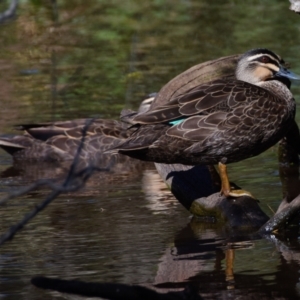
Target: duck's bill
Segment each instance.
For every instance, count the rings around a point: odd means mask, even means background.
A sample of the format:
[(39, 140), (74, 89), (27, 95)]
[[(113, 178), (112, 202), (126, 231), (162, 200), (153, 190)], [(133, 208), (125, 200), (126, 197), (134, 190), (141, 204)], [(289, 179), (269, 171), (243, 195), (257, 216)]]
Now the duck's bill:
[(298, 75), (297, 75), (289, 70), (284, 68), (281, 68), (276, 74), (276, 76), (279, 76), (294, 80), (300, 80), (300, 76)]

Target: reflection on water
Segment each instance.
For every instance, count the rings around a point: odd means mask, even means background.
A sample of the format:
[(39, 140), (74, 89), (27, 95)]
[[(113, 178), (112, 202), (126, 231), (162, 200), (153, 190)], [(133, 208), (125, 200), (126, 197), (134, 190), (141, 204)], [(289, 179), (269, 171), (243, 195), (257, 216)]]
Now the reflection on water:
[(183, 287), (189, 282), (199, 286), (200, 294), (206, 299), (259, 299), (297, 299), (299, 291), (298, 284), (299, 260), (299, 241), (294, 240), (294, 245), (298, 250), (292, 249), (287, 242), (281, 242), (276, 239), (272, 240), (249, 240), (249, 237), (239, 237), (238, 239), (226, 238), (226, 234), (219, 228), (208, 228), (193, 221), (175, 235), (175, 246), (167, 249), (159, 266), (158, 272), (155, 278), (155, 286), (161, 289), (166, 289)]
[[(98, 116), (108, 118), (117, 117), (122, 107), (135, 108), (146, 94), (157, 91), (170, 79), (194, 64), (218, 57), (242, 52), (255, 47), (267, 47), (277, 52), (290, 62), (295, 72), (300, 74), (299, 53), (299, 17), (288, 10), (288, 2), (279, 0), (225, 1), (186, 0), (150, 1), (68, 1), (62, 2), (21, 1), (16, 18), (0, 25), (1, 54), (0, 65), (1, 133), (14, 133), (13, 124)], [(299, 243), (297, 236), (281, 241), (274, 238), (260, 239), (255, 236), (234, 236), (223, 229), (191, 221), (188, 213), (173, 197), (158, 177), (153, 165), (137, 163), (111, 172), (95, 174), (82, 191), (62, 195), (28, 225), (12, 240), (0, 248), (0, 297), (4, 299), (63, 299), (62, 294), (36, 289), (28, 283), (32, 276), (40, 275), (88, 281), (105, 281), (132, 284), (143, 284), (161, 291), (182, 288), (189, 282), (195, 284), (205, 299), (299, 299)], [(276, 146), (260, 156), (229, 166), (231, 179), (259, 198), (264, 211), (271, 215), (270, 206), (275, 211), (282, 198), (282, 189), (279, 179)], [(66, 170), (60, 166), (11, 166), (11, 160), (5, 153), (0, 154), (0, 195), (27, 185), (40, 178), (62, 177)], [(44, 188), (12, 201), (0, 209), (0, 227), (2, 233), (45, 197), (48, 191)], [(300, 95), (299, 86), (292, 88), (298, 104)]]
[(179, 205), (179, 202), (174, 197), (171, 192), (166, 185), (161, 179), (159, 175), (156, 170), (145, 170), (143, 174), (142, 184), (143, 186), (143, 190), (145, 194), (145, 199), (147, 202), (147, 208), (155, 213), (167, 213), (171, 210), (173, 205)]
[[(156, 214), (159, 206), (159, 212), (163, 212), (163, 206), (158, 202), (164, 202), (165, 186), (160, 183), (163, 189), (161, 193), (157, 187), (155, 193), (160, 196), (156, 205), (152, 198), (149, 202), (145, 199), (143, 192), (143, 185), (147, 182), (148, 186), (153, 185), (150, 173), (154, 173), (154, 168), (150, 166), (144, 171), (128, 172), (127, 176), (118, 176), (113, 180), (109, 180), (112, 174), (97, 173), (90, 180), (84, 190), (74, 194), (63, 195), (53, 203), (27, 226), (25, 231), (15, 237), (13, 241), (6, 244), (0, 250), (2, 289), (3, 293), (21, 294), (26, 299), (29, 295), (27, 291), (30, 277), (39, 274), (68, 278), (78, 278), (93, 281), (107, 280), (128, 283), (150, 283), (155, 273), (155, 267), (167, 241), (172, 239), (172, 232), (178, 228), (178, 223), (186, 224), (188, 213), (176, 206), (167, 203), (176, 199), (166, 200), (165, 214)], [(0, 228), (2, 232), (11, 224), (17, 220), (36, 203), (41, 201), (46, 196), (47, 190), (40, 190), (23, 197), (10, 201), (1, 212)], [(34, 170), (30, 178), (36, 178), (36, 168), (27, 169), (23, 171), (17, 170), (15, 174), (11, 168), (9, 173), (2, 173), (1, 185), (11, 180), (10, 189), (29, 184), (30, 170)], [(35, 297), (39, 298), (42, 292), (34, 289), (29, 298)], [(173, 224), (169, 222), (166, 216), (173, 218), (177, 221)], [(15, 276), (22, 278), (21, 282), (15, 280)], [(151, 191), (145, 189), (145, 194), (150, 195)], [(20, 172), (26, 172), (25, 179)], [(47, 174), (45, 168), (43, 174)]]
[[(180, 290), (188, 284), (193, 284), (205, 299), (254, 299), (258, 297), (265, 299), (297, 299), (298, 295), (299, 252), (300, 247), (297, 235), (281, 241), (271, 235), (267, 240), (255, 235), (237, 235), (220, 226), (200, 223), (195, 219), (190, 220), (189, 215), (166, 190), (165, 186), (157, 176), (154, 166), (150, 164), (127, 172), (126, 176), (110, 173), (95, 173), (82, 191), (63, 195), (57, 199), (10, 242), (1, 247), (0, 252), (1, 296), (10, 295), (16, 299), (47, 299), (60, 298), (60, 294), (36, 289), (29, 286), (29, 279), (37, 275), (96, 282), (111, 282), (143, 285), (154, 288), (159, 292)], [(34, 165), (25, 169), (10, 168), (2, 172), (0, 183), (3, 193), (30, 183), (42, 175), (48, 178), (64, 172), (57, 167), (53, 169), (39, 167), (39, 173)], [(19, 219), (46, 196), (48, 190), (42, 189), (9, 202), (1, 212), (0, 228), (2, 232), (11, 224)]]

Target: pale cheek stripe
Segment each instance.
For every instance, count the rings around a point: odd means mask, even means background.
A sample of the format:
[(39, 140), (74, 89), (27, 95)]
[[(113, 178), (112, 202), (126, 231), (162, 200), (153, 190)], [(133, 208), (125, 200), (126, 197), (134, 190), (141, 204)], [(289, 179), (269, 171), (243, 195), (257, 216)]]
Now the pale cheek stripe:
[(252, 56), (248, 58), (247, 57), (247, 61), (251, 61), (263, 56), (268, 56), (270, 59), (275, 60), (280, 66), (280, 63), (277, 59), (272, 56), (268, 54), (259, 53), (261, 54), (257, 54)]
[(273, 64), (265, 64), (267, 65), (263, 65), (263, 67), (267, 66), (268, 68), (275, 71), (276, 72), (280, 71), (279, 70), (279, 67), (278, 67)]

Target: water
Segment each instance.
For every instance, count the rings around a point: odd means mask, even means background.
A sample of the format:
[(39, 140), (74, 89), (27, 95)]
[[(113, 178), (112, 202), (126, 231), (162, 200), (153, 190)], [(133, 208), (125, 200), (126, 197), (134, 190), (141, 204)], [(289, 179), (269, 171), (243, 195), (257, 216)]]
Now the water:
[[(275, 0), (255, 1), (198, 1), (194, 0), (136, 1), (80, 1), (71, 0), (62, 2), (21, 1), (15, 18), (0, 25), (0, 87), (1, 110), (0, 133), (14, 133), (13, 124), (51, 121), (94, 116), (105, 118), (117, 118), (122, 107), (136, 108), (146, 94), (157, 91), (169, 80), (192, 65), (214, 58), (242, 52), (255, 47), (265, 47), (274, 50), (290, 62), (294, 72), (300, 74), (299, 53), (299, 16), (288, 10), (288, 1)], [(0, 248), (0, 299), (75, 299), (60, 293), (40, 290), (30, 285), (30, 278), (37, 275), (86, 281), (140, 284), (156, 288), (160, 291), (182, 288), (189, 282), (194, 282), (205, 299), (295, 299), (299, 298), (299, 244), (297, 236), (288, 240), (265, 239), (253, 240), (244, 237), (232, 240), (223, 229), (192, 222), (189, 214), (166, 189), (152, 165), (119, 174), (97, 174), (88, 183), (84, 190), (60, 196), (9, 242)], [(282, 199), (282, 188), (278, 173), (277, 148), (273, 147), (261, 156), (228, 166), (232, 180), (259, 197), (262, 209), (270, 216)], [(25, 169), (11, 168), (12, 162), (8, 154), (0, 152), (0, 196), (29, 184), (39, 178), (48, 178), (62, 173), (59, 167), (44, 168), (32, 166)], [(15, 222), (19, 220), (48, 194), (48, 189), (42, 188), (25, 196), (12, 200), (0, 210), (0, 228), (3, 233)], [(225, 264), (235, 252), (233, 273), (229, 271)], [(299, 106), (300, 88), (295, 85), (293, 92)], [(3, 2), (1, 10), (7, 6)]]

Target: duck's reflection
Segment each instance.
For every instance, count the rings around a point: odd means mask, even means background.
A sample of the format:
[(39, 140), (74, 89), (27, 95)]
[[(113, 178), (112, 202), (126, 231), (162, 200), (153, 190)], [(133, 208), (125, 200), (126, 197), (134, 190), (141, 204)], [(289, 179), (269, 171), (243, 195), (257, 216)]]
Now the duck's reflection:
[(176, 198), (172, 194), (155, 169), (147, 169), (143, 171), (142, 185), (143, 191), (145, 195), (145, 198), (148, 204), (145, 206), (155, 214), (160, 213), (167, 213), (170, 208), (179, 204)]
[[(237, 236), (231, 239), (223, 229), (200, 223), (192, 219), (191, 222), (176, 234), (173, 246), (167, 248), (158, 265), (157, 273), (152, 284), (148, 284), (140, 289), (135, 285), (129, 285), (105, 283), (92, 283), (93, 289), (100, 297), (105, 292), (105, 299), (116, 299), (116, 290), (121, 290), (128, 295), (134, 295), (133, 299), (201, 299), (248, 299), (299, 299), (300, 245), (298, 239), (294, 236), (281, 240), (274, 236), (270, 236), (269, 239), (263, 239), (256, 235)], [(51, 281), (46, 280), (36, 286), (63, 292), (75, 293), (80, 285), (80, 295), (91, 295), (91, 286), (71, 281)]]
[[(198, 287), (199, 292), (204, 299), (299, 299), (300, 243), (295, 235), (280, 241), (275, 235), (266, 240), (256, 234), (246, 235), (239, 233), (234, 238), (221, 228), (201, 223), (194, 219), (177, 234), (174, 241), (174, 246), (166, 249), (165, 254), (161, 257), (154, 283), (155, 288), (159, 291), (168, 291), (181, 289), (188, 284)], [(238, 261), (237, 267), (234, 262)]]

